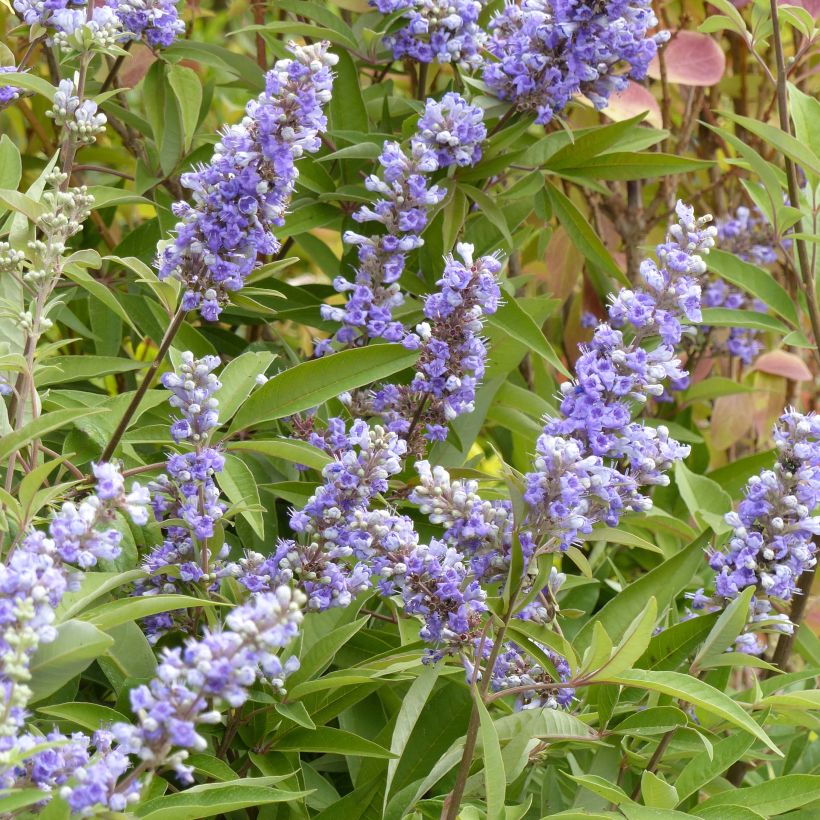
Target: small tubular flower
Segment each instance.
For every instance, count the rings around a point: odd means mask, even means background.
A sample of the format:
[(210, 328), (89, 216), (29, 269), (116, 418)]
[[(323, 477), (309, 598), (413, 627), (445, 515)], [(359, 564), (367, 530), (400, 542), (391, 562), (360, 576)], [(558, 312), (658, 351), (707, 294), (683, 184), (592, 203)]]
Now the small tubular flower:
[(259, 265), (259, 257), (276, 253), (281, 246), (273, 231), (282, 225), (298, 176), (297, 159), (306, 153), (315, 153), (321, 145), (319, 135), (328, 127), (323, 108), (331, 98), (332, 68), (339, 58), (328, 51), (328, 42), (307, 46), (289, 45), (293, 59), (279, 60), (265, 78), (265, 91), (246, 106), (246, 115), (240, 123), (224, 130), (210, 163), (182, 176), (182, 185), (192, 191), (193, 203), (177, 202), (173, 209), (178, 219), (175, 239), (160, 249), (157, 263), (161, 280), (176, 276), (184, 285), (183, 307), (188, 310), (198, 309), (205, 320), (216, 321), (228, 301), (230, 293), (241, 289), (248, 274)]
[(624, 90), (629, 77), (642, 80), (659, 43), (669, 38), (666, 33), (649, 35), (648, 31), (658, 23), (648, 0), (523, 0), (519, 3), (509, 1), (490, 23), (491, 36), (487, 49), (497, 59), (485, 62), (483, 76), (485, 82), (500, 99), (510, 102), (520, 110), (535, 111), (537, 123), (546, 124), (563, 110), (575, 94), (583, 94), (599, 109), (605, 107), (612, 93)]
[(385, 43), (393, 52), (394, 59), (410, 58), (422, 63), (440, 62), (457, 64), (462, 70), (473, 71), (483, 63), (481, 52), (487, 41), (487, 35), (478, 22), (478, 17), (486, 4), (486, 0), (370, 0), (370, 4), (384, 15), (404, 11), (403, 19), (407, 20), (407, 24), (396, 32), (385, 37)]

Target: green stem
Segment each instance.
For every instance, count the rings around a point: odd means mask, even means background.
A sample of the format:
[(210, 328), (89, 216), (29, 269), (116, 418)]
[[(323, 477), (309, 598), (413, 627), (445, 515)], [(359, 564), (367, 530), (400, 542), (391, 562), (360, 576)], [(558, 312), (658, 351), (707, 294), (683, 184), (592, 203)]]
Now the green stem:
[(160, 344), (158, 351), (147, 372), (137, 389), (123, 416), (100, 457), (103, 462), (110, 460), (145, 394), (151, 385), (156, 374), (185, 318), (186, 312), (181, 306), (177, 311)]

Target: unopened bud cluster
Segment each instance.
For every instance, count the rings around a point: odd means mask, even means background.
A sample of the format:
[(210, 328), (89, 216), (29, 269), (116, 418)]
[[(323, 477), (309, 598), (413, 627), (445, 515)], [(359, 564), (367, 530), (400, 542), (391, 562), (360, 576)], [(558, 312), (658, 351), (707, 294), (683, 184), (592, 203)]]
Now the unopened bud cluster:
[(97, 135), (104, 132), (107, 119), (104, 114), (100, 113), (96, 103), (87, 99), (81, 100), (76, 91), (76, 77), (75, 80), (67, 79), (61, 81), (55, 93), (51, 110), (46, 112), (47, 116), (53, 119), (55, 124), (65, 129), (71, 137), (81, 144), (89, 145), (95, 142)]

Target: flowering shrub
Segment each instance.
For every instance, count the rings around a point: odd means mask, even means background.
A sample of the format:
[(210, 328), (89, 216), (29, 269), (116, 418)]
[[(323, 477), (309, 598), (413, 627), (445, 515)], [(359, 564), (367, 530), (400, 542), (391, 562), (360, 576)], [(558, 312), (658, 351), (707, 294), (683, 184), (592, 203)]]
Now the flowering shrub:
[(649, 2), (368, 0), (177, 4), (169, 0), (13, 0), (0, 5), (0, 773), (0, 817), (438, 818), (814, 818), (820, 805), (815, 728), (820, 657), (813, 589), (820, 522), (820, 421), (816, 415), (820, 328), (815, 250), (820, 199), (820, 107), (812, 93), (817, 37), (811, 6), (715, 3), (720, 15)]

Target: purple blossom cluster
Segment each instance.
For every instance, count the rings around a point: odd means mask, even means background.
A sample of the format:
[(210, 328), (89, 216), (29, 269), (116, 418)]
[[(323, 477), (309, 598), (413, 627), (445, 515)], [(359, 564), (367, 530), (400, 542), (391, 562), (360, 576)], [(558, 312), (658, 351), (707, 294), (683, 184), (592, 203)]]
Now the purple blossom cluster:
[(714, 551), (710, 556), (710, 566), (716, 571), (715, 592), (722, 599), (734, 599), (745, 587), (754, 586), (761, 596), (787, 602), (797, 593), (800, 574), (816, 564), (814, 537), (820, 533), (820, 518), (812, 513), (820, 502), (820, 419), (813, 413), (805, 415), (789, 409), (780, 419), (774, 430), (776, 461), (774, 467), (751, 478), (746, 486), (745, 497), (736, 511), (726, 515), (726, 522), (733, 528), (726, 551)]
[(736, 639), (734, 650), (749, 654), (761, 655), (768, 647), (763, 632), (792, 633), (793, 627), (786, 614), (775, 612), (773, 601), (787, 602), (800, 593), (799, 582), (801, 574), (816, 565), (814, 537), (820, 534), (820, 517), (813, 514), (820, 500), (820, 421), (814, 413), (804, 415), (791, 408), (783, 414), (774, 428), (776, 459), (774, 467), (748, 479), (744, 498), (736, 512), (727, 513), (725, 520), (733, 530), (724, 549), (709, 551), (709, 565), (716, 572), (713, 593), (706, 593), (702, 588), (689, 595), (693, 611), (718, 611), (750, 586), (756, 590), (750, 602), (746, 631)]
[(447, 92), (439, 102), (428, 98), (423, 114), (418, 123), (416, 141), (422, 143), (435, 154), (438, 168), (446, 168), (452, 165), (462, 167), (475, 165), (481, 158), (481, 145), (488, 134), (483, 121), (483, 113), (479, 107), (471, 105), (459, 94), (452, 92)]
[(182, 176), (182, 185), (192, 191), (193, 203), (177, 202), (173, 209), (178, 219), (175, 239), (160, 250), (157, 263), (161, 280), (176, 276), (185, 287), (182, 305), (185, 310), (198, 309), (205, 320), (216, 321), (232, 292), (239, 290), (262, 256), (275, 254), (280, 246), (273, 229), (282, 225), (298, 176), (296, 160), (305, 153), (314, 153), (321, 147), (320, 135), (328, 125), (323, 109), (330, 99), (333, 76), (331, 68), (339, 58), (328, 51), (328, 42), (306, 46), (288, 45), (294, 58), (279, 60), (265, 78), (265, 91), (246, 105), (246, 115), (240, 123), (224, 130), (210, 163)]
[[(574, 697), (574, 689), (570, 687), (561, 687), (557, 684), (571, 680), (571, 670), (566, 659), (541, 644), (535, 643), (553, 665), (552, 669), (546, 668), (513, 642), (506, 642), (491, 671), (491, 689), (498, 692), (510, 689), (520, 690), (516, 697), (516, 709), (521, 710), (547, 708), (567, 708), (572, 704)], [(471, 663), (465, 663), (468, 675), (472, 674), (473, 668)], [(488, 655), (486, 645), (482, 653), (477, 653), (484, 656)], [(522, 689), (529, 686), (533, 689)]]
[[(403, 325), (393, 319), (393, 311), (404, 303), (404, 298), (397, 283), (404, 270), (408, 253), (424, 244), (420, 235), (426, 226), (429, 209), (443, 200), (445, 189), (429, 183), (428, 176), (438, 168), (435, 154), (421, 142), (412, 142), (409, 155), (396, 142), (387, 142), (379, 158), (384, 177), (369, 175), (365, 181), (367, 189), (382, 196), (372, 205), (360, 208), (352, 217), (358, 222), (376, 221), (384, 227), (384, 233), (366, 236), (350, 231), (345, 232), (344, 241), (357, 246), (358, 264), (353, 283), (340, 276), (332, 282), (337, 292), (350, 294), (344, 307), (323, 305), (321, 309), (322, 318), (343, 324), (335, 336), (336, 341), (347, 346), (362, 338), (383, 338), (389, 341), (399, 341), (404, 333)], [(332, 351), (328, 338), (317, 345), (317, 355), (324, 355)]]
[(642, 80), (659, 43), (668, 38), (666, 33), (651, 35), (647, 32), (658, 24), (649, 0), (521, 0), (520, 4), (510, 1), (490, 23), (491, 37), (487, 48), (496, 59), (485, 63), (482, 77), (493, 93), (521, 110), (537, 112), (536, 122), (545, 124), (562, 111), (575, 94), (583, 94), (599, 109), (605, 107), (612, 93), (624, 90), (629, 77)]
[(190, 750), (201, 751), (207, 748), (207, 741), (198, 731), (200, 726), (218, 723), (222, 717), (217, 707), (226, 705), (236, 709), (247, 701), (250, 687), (262, 677), (279, 692), (284, 691), (285, 677), (299, 667), (297, 658), (280, 659), (279, 651), (297, 635), (303, 615), (304, 596), (297, 590), (282, 586), (272, 591), (256, 595), (249, 601), (231, 611), (223, 625), (206, 630), (202, 638), (189, 638), (182, 647), (164, 649), (155, 677), (149, 684), (136, 687), (130, 691), (131, 706), (136, 718), (136, 724), (114, 724), (110, 730), (123, 751), (138, 758), (143, 771), (171, 766), (183, 782), (192, 782), (192, 770), (185, 762)]
[[(711, 308), (723, 308), (764, 313), (768, 310), (765, 303), (730, 285), (720, 278), (714, 278), (705, 287), (703, 297), (703, 306)], [(725, 352), (737, 357), (746, 365), (751, 364), (763, 348), (762, 332), (751, 328), (729, 328), (725, 338), (715, 338), (710, 334), (710, 348), (715, 353)], [(710, 328), (703, 328), (703, 333), (708, 333)]]
[(415, 466), (420, 481), (409, 495), (409, 500), (418, 506), (421, 513), (427, 516), (430, 522), (444, 527), (443, 539), (446, 543), (459, 549), (469, 558), (471, 573), (482, 583), (503, 582), (506, 577), (512, 545), (513, 515), (511, 502), (504, 500), (489, 501), (480, 498), (478, 481), (452, 479), (446, 469), (440, 466), (431, 466), (428, 461), (418, 461)]
[[(656, 248), (658, 262), (648, 259), (639, 266), (645, 287), (636, 290), (624, 289), (613, 299), (609, 311), (609, 323), (601, 323), (576, 364), (576, 380), (562, 384), (561, 417), (549, 420), (539, 441), (535, 471), (526, 477), (532, 539), (549, 549), (566, 549), (579, 533), (588, 533), (597, 521), (614, 525), (625, 510), (647, 510), (652, 504), (640, 487), (667, 484), (669, 467), (687, 456), (690, 449), (674, 440), (665, 426), (649, 427), (632, 420), (633, 409), (664, 392), (664, 382), (684, 379), (685, 373), (673, 347), (681, 341), (686, 321), (700, 321), (701, 278), (707, 269), (702, 257), (714, 244), (715, 228), (707, 227), (710, 217), (695, 219), (691, 208), (677, 203), (678, 222), (670, 227), (666, 240)], [(628, 341), (620, 327), (631, 324), (632, 338)], [(641, 347), (646, 341), (655, 341), (655, 346)]]
[(394, 60), (409, 58), (425, 64), (435, 61), (457, 64), (463, 70), (472, 71), (479, 67), (483, 60), (481, 52), (487, 41), (487, 34), (479, 25), (478, 18), (486, 4), (486, 0), (370, 0), (370, 5), (383, 14), (388, 15), (404, 11), (402, 17), (408, 24), (384, 38), (386, 46), (392, 49)]
[(173, 394), (168, 403), (182, 412), (182, 418), (175, 420), (171, 427), (171, 435), (175, 442), (190, 440), (194, 443), (201, 443), (210, 431), (219, 425), (218, 410), (218, 401), (214, 394), (221, 388), (221, 384), (213, 372), (220, 363), (218, 356), (207, 355), (196, 360), (191, 352), (184, 352), (178, 371), (164, 373), (161, 379), (163, 386)]
[[(0, 110), (1, 110), (19, 99), (24, 92), (21, 88), (10, 85), (0, 85)], [(0, 66), (0, 74), (9, 73), (13, 73), (18, 70), (16, 66), (11, 65), (9, 66)]]
[(757, 208), (751, 209), (745, 206), (739, 206), (733, 215), (720, 219), (716, 223), (718, 241), (723, 249), (745, 261), (762, 266), (775, 264), (777, 260), (776, 239), (772, 226)]
[[(497, 277), (502, 265), (496, 255), (473, 259), (473, 245), (459, 244), (457, 249), (463, 260), (446, 256), (443, 276), (437, 283), (440, 289), (425, 299), (424, 310), (425, 320), (403, 338), (404, 347), (419, 351), (415, 375), (409, 385), (384, 385), (374, 394), (372, 409), (383, 417), (389, 429), (405, 437), (412, 451), (423, 450), (423, 440), (444, 441), (447, 435), (447, 424), (458, 416), (473, 411), (476, 388), (484, 374), (487, 351), (481, 333), (485, 316), (495, 313), (501, 300)], [(418, 429), (422, 436), (413, 435)]]
[[(193, 444), (192, 451), (169, 454), (166, 463), (166, 471), (150, 484), (154, 514), (164, 530), (164, 540), (145, 557), (143, 567), (150, 575), (136, 585), (135, 594), (142, 595), (179, 591), (179, 585), (204, 583), (212, 586), (228, 549), (227, 545), (209, 545), (225, 509), (214, 477), (224, 469), (224, 458), (221, 452), (209, 444), (211, 431), (219, 425), (217, 392), (222, 386), (214, 372), (221, 362), (215, 355), (196, 359), (191, 352), (183, 352), (178, 370), (163, 374), (162, 383), (172, 393), (168, 403), (182, 414), (171, 423), (173, 441)], [(150, 617), (143, 622), (150, 639), (155, 641), (174, 626), (174, 615), (166, 612)], [(162, 569), (169, 566), (177, 568), (179, 577), (172, 577)]]
[(53, 41), (64, 47), (71, 47), (72, 35), (87, 32), (96, 45), (105, 48), (124, 41), (141, 39), (152, 48), (169, 47), (185, 30), (184, 24), (179, 18), (177, 3), (172, 0), (108, 0), (95, 4), (89, 17), (87, 0), (14, 0), (14, 8), (26, 24), (43, 26), (53, 31)]
[(361, 530), (360, 518), (368, 512), (373, 501), (388, 490), (388, 480), (401, 471), (406, 445), (398, 436), (379, 427), (371, 428), (362, 420), (355, 421), (347, 432), (340, 420), (333, 420), (335, 457), (323, 470), (323, 482), (303, 508), (292, 512), (290, 522), (292, 529), (300, 539), (281, 541), (272, 555), (265, 557), (251, 552), (241, 561), (235, 573), (252, 593), (295, 579), (308, 597), (308, 609), (321, 611), (335, 606), (347, 606), (355, 596), (370, 586), (370, 569), (364, 561), (370, 554), (368, 533)]
[(150, 46), (154, 48), (167, 47), (172, 45), (176, 38), (185, 33), (185, 25), (179, 18), (177, 3), (173, 0), (109, 0), (124, 31), (134, 39), (142, 39)]
[[(97, 490), (79, 503), (67, 502), (52, 516), (47, 532), (35, 528), (29, 531), (0, 568), (0, 690), (4, 696), (3, 719), (0, 723), (0, 782), (5, 786), (29, 784), (48, 791), (61, 784), (76, 760), (87, 760), (82, 742), (77, 739), (53, 749), (43, 745), (44, 740), (23, 731), (27, 703), (30, 697), (28, 685), (30, 660), (39, 645), (53, 642), (58, 634), (54, 624), (56, 609), (66, 592), (78, 589), (79, 576), (74, 567), (88, 569), (102, 560), (112, 560), (119, 555), (122, 535), (113, 525), (118, 511), (126, 512), (139, 526), (147, 523), (148, 490), (134, 483), (130, 491), (126, 491), (124, 478), (113, 464), (93, 464)], [(68, 740), (57, 734), (53, 741)]]
[[(395, 342), (405, 338), (405, 328), (393, 318), (394, 311), (405, 302), (397, 281), (404, 273), (408, 253), (424, 245), (421, 235), (427, 225), (430, 209), (442, 201), (446, 193), (445, 188), (431, 183), (430, 176), (441, 168), (477, 162), (481, 155), (480, 145), (486, 135), (481, 109), (468, 103), (459, 94), (447, 93), (440, 103), (428, 98), (408, 152), (395, 142), (386, 142), (379, 158), (383, 176), (369, 175), (365, 181), (366, 189), (381, 196), (370, 206), (363, 206), (352, 216), (358, 223), (377, 222), (383, 226), (383, 232), (367, 236), (348, 230), (344, 236), (345, 241), (357, 247), (358, 263), (353, 283), (339, 276), (332, 282), (337, 292), (350, 294), (344, 307), (325, 305), (321, 308), (322, 318), (343, 324), (335, 335), (335, 340), (346, 346), (367, 338), (381, 338)], [(332, 352), (331, 339), (325, 339), (317, 344), (316, 353), (322, 355)]]
[(486, 596), (477, 579), (471, 576), (462, 554), (446, 542), (436, 539), (421, 545), (411, 518), (374, 505), (389, 492), (388, 479), (400, 472), (407, 445), (396, 434), (379, 427), (370, 428), (362, 421), (355, 421), (347, 431), (342, 421), (332, 419), (322, 441), (336, 456), (323, 472), (324, 481), (305, 507), (291, 514), (291, 527), (301, 538), (281, 542), (269, 557), (250, 552), (229, 570), (253, 594), (260, 594), (280, 584), (294, 584), (306, 593), (309, 609), (321, 611), (332, 607), (347, 606), (355, 596), (375, 585), (381, 596), (401, 596), (407, 614), (422, 618), (421, 637), (431, 645), (427, 659), (435, 659), (469, 645), (477, 638)]
[(67, 79), (61, 81), (54, 95), (52, 108), (45, 114), (54, 120), (55, 125), (62, 127), (73, 138), (80, 144), (94, 144), (97, 135), (104, 132), (107, 119), (105, 115), (99, 112), (97, 104), (91, 100), (87, 99), (81, 100), (76, 93), (76, 76), (74, 81)]

